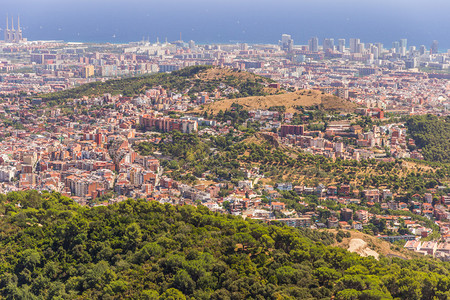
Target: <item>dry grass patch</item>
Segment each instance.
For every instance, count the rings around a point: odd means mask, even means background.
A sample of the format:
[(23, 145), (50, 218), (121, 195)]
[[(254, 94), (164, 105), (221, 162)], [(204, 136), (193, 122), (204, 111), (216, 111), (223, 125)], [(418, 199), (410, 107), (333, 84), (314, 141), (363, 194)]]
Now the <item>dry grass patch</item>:
[(216, 114), (220, 111), (230, 110), (233, 103), (241, 104), (246, 110), (265, 109), (276, 106), (285, 106), (286, 112), (291, 113), (297, 112), (296, 106), (307, 107), (319, 105), (326, 110), (334, 110), (344, 112), (352, 112), (357, 108), (356, 104), (332, 95), (326, 94), (322, 94), (321, 92), (309, 90), (301, 90), (299, 91), (275, 95), (263, 96), (255, 96), (236, 99), (232, 99), (220, 100), (204, 106), (205, 107), (196, 109), (197, 112), (206, 112)]

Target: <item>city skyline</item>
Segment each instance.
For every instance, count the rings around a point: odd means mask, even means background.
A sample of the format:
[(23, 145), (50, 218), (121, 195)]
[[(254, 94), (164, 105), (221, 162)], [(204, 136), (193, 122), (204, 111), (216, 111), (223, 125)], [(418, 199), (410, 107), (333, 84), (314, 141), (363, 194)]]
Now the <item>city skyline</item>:
[(140, 40), (144, 37), (154, 41), (158, 36), (160, 40), (177, 40), (181, 30), (184, 40), (194, 40), (198, 43), (225, 43), (236, 42), (259, 43), (276, 43), (282, 33), (289, 33), (297, 44), (306, 45), (311, 37), (317, 36), (321, 42), (325, 38), (358, 38), (367, 42), (380, 42), (386, 45), (402, 38), (407, 38), (411, 45), (425, 45), (429, 47), (433, 40), (438, 40), (441, 48), (450, 48), (449, 33), (450, 24), (444, 13), (450, 9), (449, 2), (432, 0), (423, 10), (416, 9), (412, 2), (398, 1), (394, 4), (383, 1), (376, 5), (372, 3), (361, 4), (354, 1), (341, 1), (337, 3), (322, 0), (317, 3), (282, 1), (275, 4), (269, 1), (260, 2), (258, 7), (247, 2), (226, 4), (221, 1), (213, 4), (202, 1), (191, 1), (187, 4), (176, 1), (165, 3), (153, 0), (148, 3), (115, 1), (106, 6), (104, 1), (96, 1), (95, 3), (66, 1), (63, 6), (53, 0), (41, 1), (38, 6), (29, 0), (21, 0), (16, 3), (5, 3), (3, 19), (7, 14), (21, 16), (24, 34), (31, 40), (62, 40), (70, 42), (102, 42), (123, 43)]
[[(361, 45), (363, 50), (365, 44), (358, 38), (353, 37), (348, 39), (349, 44), (347, 48), (347, 38), (338, 38), (335, 46), (334, 38), (327, 37), (322, 39), (322, 43), (320, 43), (319, 38), (316, 36), (311, 37), (306, 44), (296, 44), (292, 38), (292, 35), (283, 33), (280, 40), (278, 42), (282, 49), (292, 51), (294, 47), (307, 46), (310, 51), (314, 52), (331, 50), (334, 51), (343, 52), (347, 49), (352, 53), (361, 52), (361, 49), (356, 48)], [(27, 41), (27, 38), (23, 38), (23, 29), (20, 25), (20, 15), (17, 16), (17, 25), (14, 29), (14, 16), (9, 17), (7, 13), (6, 18), (5, 29), (2, 29), (4, 34), (4, 41), (10, 43), (14, 43)], [(408, 50), (406, 38), (401, 38), (392, 42), (392, 47), (386, 46), (382, 43), (378, 42), (372, 42), (366, 43), (370, 46), (374, 43), (380, 53), (382, 49), (395, 49), (396, 52), (402, 51), (404, 56)], [(431, 54), (443, 53), (449, 50), (443, 48), (439, 51), (439, 43), (437, 40), (433, 40), (429, 48)], [(409, 51), (413, 48), (420, 47), (422, 53), (429, 47), (423, 45), (409, 45)], [(160, 43), (159, 37), (156, 38), (156, 41), (150, 41), (150, 37), (143, 36), (142, 41)], [(182, 42), (182, 32), (180, 32), (179, 38), (178, 42)], [(228, 44), (226, 43), (205, 43), (208, 44)], [(164, 43), (171, 42), (166, 37)], [(195, 41), (191, 40), (187, 43), (195, 43)], [(259, 43), (249, 43), (257, 45)], [(277, 44), (275, 43), (266, 43), (269, 44)], [(242, 41), (242, 43), (246, 43), (246, 41)]]

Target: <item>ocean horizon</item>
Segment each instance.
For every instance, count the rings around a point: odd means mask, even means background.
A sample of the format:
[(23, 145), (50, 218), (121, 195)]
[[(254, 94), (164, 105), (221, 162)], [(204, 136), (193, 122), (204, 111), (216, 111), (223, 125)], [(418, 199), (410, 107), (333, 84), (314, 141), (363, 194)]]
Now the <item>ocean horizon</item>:
[[(222, 44), (242, 42), (252, 44), (277, 44), (283, 34), (291, 34), (295, 45), (307, 45), (310, 38), (317, 36), (321, 45), (324, 38), (345, 39), (348, 48), (350, 38), (358, 38), (364, 43), (383, 43), (385, 48), (391, 48), (393, 42), (404, 38), (408, 39), (408, 47), (424, 45), (429, 49), (434, 40), (438, 40), (440, 52), (450, 49), (450, 19), (448, 15), (450, 8), (450, 1), (440, 0), (429, 0), (426, 6), (417, 0), (397, 0), (392, 3), (387, 0), (364, 3), (354, 0), (333, 1), (329, 0), (307, 1), (280, 0), (276, 2), (265, 0), (261, 0), (256, 3), (252, 1), (223, 0), (211, 1), (202, 0), (186, 1), (177, 0), (157, 1), (146, 1), (132, 0), (126, 1), (112, 0), (108, 1), (68, 0), (63, 1), (49, 0), (34, 1), (30, 0), (19, 0), (2, 3), (4, 15), (0, 17), (1, 30), (5, 28), (6, 14), (15, 19), (15, 25), (19, 14), (24, 37), (30, 40), (62, 40), (66, 42), (105, 43), (130, 43), (148, 39), (154, 43), (158, 37), (160, 42), (180, 40), (180, 34), (184, 41), (194, 40), (197, 44)], [(0, 39), (4, 32), (0, 31)]]

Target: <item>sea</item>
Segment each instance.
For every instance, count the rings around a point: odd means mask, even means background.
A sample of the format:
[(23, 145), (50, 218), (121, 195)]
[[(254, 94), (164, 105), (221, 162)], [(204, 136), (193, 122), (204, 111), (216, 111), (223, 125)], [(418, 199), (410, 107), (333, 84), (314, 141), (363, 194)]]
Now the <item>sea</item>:
[(199, 0), (13, 0), (0, 0), (0, 38), (5, 27), (7, 14), (14, 19), (16, 28), (18, 15), (23, 34), (29, 40), (63, 40), (68, 42), (111, 43), (125, 43), (144, 40), (152, 42), (161, 41), (192, 40), (199, 44), (228, 43), (277, 44), (283, 34), (289, 34), (294, 40), (294, 45), (307, 45), (310, 37), (318, 37), (320, 45), (323, 38), (334, 38), (336, 45), (339, 38), (344, 38), (348, 48), (350, 38), (358, 38), (364, 43), (382, 42), (386, 48), (392, 48), (392, 42), (407, 38), (407, 47), (425, 45), (428, 50), (434, 40), (439, 41), (439, 52), (446, 52), (450, 47), (450, 0), (332, 0)]

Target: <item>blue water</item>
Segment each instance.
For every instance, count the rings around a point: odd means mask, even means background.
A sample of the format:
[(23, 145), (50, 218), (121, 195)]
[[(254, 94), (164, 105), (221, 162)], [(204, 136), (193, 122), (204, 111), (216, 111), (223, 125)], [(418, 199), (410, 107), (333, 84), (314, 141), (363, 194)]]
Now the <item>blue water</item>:
[(408, 38), (408, 45), (425, 45), (429, 48), (433, 40), (438, 40), (440, 52), (450, 48), (450, 0), (380, 0), (376, 1), (364, 0), (280, 0), (276, 1), (260, 0), (168, 0), (162, 1), (126, 0), (0, 0), (0, 6), (4, 15), (0, 17), (0, 27), (4, 28), (6, 13), (20, 15), (24, 36), (31, 40), (48, 40), (53, 39), (69, 41), (118, 43), (136, 41), (149, 37), (151, 41), (156, 41), (157, 36), (162, 42), (166, 37), (170, 41), (178, 40), (181, 32), (183, 40), (187, 41), (192, 39), (198, 43), (226, 43), (231, 42), (264, 43), (277, 43), (283, 33), (291, 34), (295, 44), (306, 44), (312, 36), (318, 36), (321, 44), (324, 37), (348, 39), (354, 37), (360, 38), (362, 42), (381, 42), (390, 49), (392, 42), (404, 38)]

